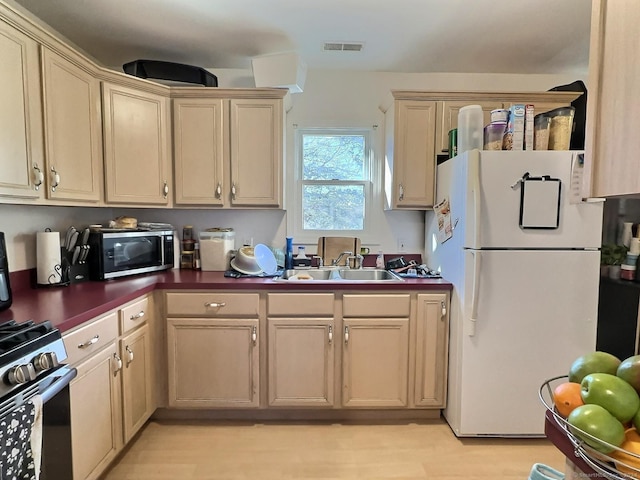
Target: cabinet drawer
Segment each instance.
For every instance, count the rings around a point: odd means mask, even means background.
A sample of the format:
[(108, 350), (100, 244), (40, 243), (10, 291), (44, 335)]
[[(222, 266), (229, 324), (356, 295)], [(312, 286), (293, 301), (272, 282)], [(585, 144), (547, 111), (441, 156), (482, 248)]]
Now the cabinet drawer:
[(309, 294), (301, 293), (279, 294), (267, 294), (268, 311), (268, 315), (272, 316), (281, 315), (295, 316), (300, 315), (322, 315), (333, 316), (334, 310), (334, 294)]
[(224, 317), (236, 315), (253, 315), (257, 316), (259, 312), (259, 294), (241, 294), (214, 292), (208, 293), (168, 293), (166, 298), (167, 302), (167, 315), (174, 315), (207, 316), (218, 317)]
[(410, 313), (410, 294), (369, 295), (365, 294), (361, 295), (355, 295), (345, 294), (343, 301), (343, 317), (408, 317)]
[(152, 314), (151, 309), (152, 305), (148, 296), (146, 296), (125, 307), (120, 310), (120, 332), (123, 334), (134, 329), (147, 321), (148, 317)]
[(72, 365), (77, 363), (108, 345), (115, 340), (118, 335), (118, 322), (117, 313), (114, 312), (77, 329), (63, 336), (63, 339), (68, 357), (65, 362)]

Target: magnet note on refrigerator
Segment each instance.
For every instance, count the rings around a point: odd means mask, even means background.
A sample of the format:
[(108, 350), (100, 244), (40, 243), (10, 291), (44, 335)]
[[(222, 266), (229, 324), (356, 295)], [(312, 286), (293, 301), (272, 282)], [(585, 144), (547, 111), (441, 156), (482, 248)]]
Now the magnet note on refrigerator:
[(521, 186), (521, 197), (519, 225), (524, 229), (557, 229), (559, 225), (561, 190), (561, 180), (556, 178), (552, 178), (548, 176), (534, 177), (529, 177), (523, 178)]

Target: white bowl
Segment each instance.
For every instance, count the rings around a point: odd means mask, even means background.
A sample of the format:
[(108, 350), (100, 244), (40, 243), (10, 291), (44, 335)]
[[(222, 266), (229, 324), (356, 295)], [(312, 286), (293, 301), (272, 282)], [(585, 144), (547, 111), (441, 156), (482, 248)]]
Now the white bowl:
[(257, 275), (262, 273), (262, 268), (258, 264), (253, 247), (246, 246), (239, 249), (235, 257), (231, 261), (231, 267), (241, 273), (249, 275)]

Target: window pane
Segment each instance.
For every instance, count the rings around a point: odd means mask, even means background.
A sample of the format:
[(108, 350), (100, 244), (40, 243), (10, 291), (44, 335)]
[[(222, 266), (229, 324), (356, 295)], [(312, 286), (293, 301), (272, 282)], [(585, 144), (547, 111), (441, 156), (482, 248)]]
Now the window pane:
[(323, 135), (303, 134), (303, 180), (365, 180), (365, 137), (361, 135)]
[(362, 230), (364, 226), (364, 214), (365, 210), (364, 189), (363, 185), (303, 185), (303, 229), (308, 230)]

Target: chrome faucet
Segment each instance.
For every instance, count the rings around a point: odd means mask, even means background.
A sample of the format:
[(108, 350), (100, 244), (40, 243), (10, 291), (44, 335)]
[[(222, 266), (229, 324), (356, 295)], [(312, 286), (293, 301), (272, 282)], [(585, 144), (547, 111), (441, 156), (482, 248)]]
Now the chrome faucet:
[(342, 258), (342, 257), (346, 255), (349, 256), (353, 256), (353, 252), (349, 251), (343, 251), (345, 252), (341, 252), (337, 258), (332, 261), (331, 266), (338, 266), (338, 264)]
[(350, 267), (351, 263), (351, 260), (353, 260), (353, 268), (356, 269), (362, 269), (363, 265), (363, 261), (364, 257), (360, 254), (355, 254), (357, 255), (352, 255), (347, 258), (347, 267)]

